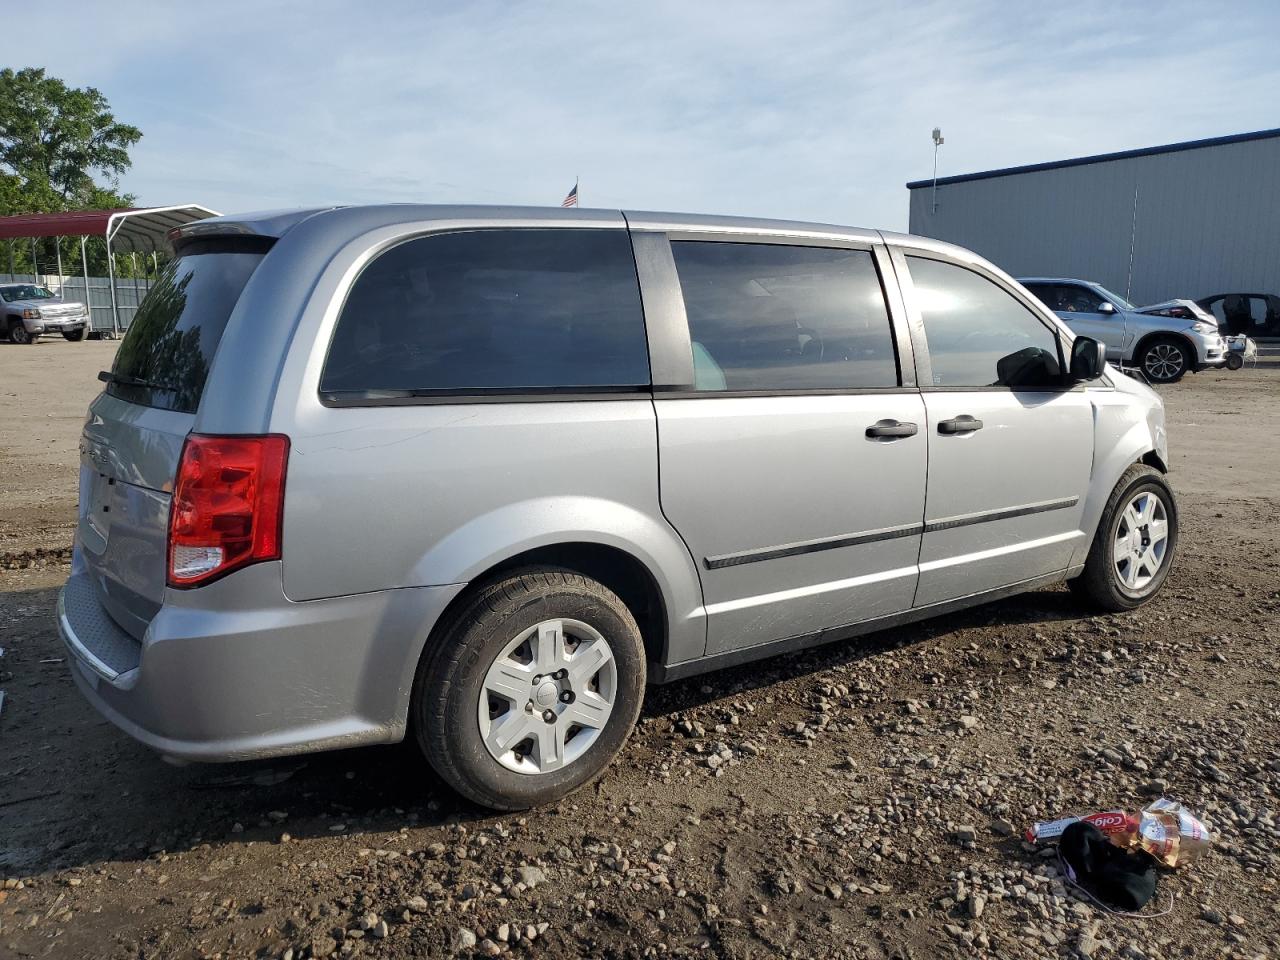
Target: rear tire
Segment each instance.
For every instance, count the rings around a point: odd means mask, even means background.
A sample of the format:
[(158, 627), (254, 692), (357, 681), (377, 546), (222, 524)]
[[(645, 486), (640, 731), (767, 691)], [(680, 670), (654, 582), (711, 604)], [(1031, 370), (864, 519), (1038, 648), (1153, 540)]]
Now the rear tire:
[(1149, 380), (1154, 383), (1173, 383), (1179, 381), (1191, 367), (1193, 356), (1188, 354), (1189, 348), (1187, 343), (1176, 337), (1157, 337), (1144, 345), (1138, 360), (1139, 365)]
[(1149, 601), (1161, 588), (1175, 560), (1179, 529), (1176, 500), (1162, 474), (1145, 464), (1133, 464), (1122, 476), (1109, 498), (1098, 526), (1083, 572), (1069, 583), (1074, 594), (1107, 612), (1120, 612), (1133, 609)]
[(416, 740), (433, 769), (455, 790), (474, 802), (500, 810), (518, 810), (552, 802), (597, 778), (623, 746), (638, 717), (646, 681), (646, 659), (640, 631), (630, 610), (613, 592), (594, 580), (563, 568), (540, 566), (520, 569), (475, 589), (437, 633), (431, 649), (425, 651), (414, 684), (412, 715)]

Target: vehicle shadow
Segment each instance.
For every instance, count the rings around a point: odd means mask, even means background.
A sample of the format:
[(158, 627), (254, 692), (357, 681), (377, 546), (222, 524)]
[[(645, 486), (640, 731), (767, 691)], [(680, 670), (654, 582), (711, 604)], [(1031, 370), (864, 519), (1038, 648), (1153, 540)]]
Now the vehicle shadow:
[[(0, 780), (0, 876), (26, 876), (77, 866), (138, 859), (233, 841), (279, 842), (324, 837), (368, 836), (363, 845), (375, 848), (403, 828), (439, 828), (437, 841), (459, 843), (457, 827), (516, 819), (476, 807), (453, 794), (425, 765), (412, 742), (259, 762), (172, 767), (99, 716), (73, 686), (53, 621), (56, 589), (6, 591), (0, 579), (0, 623), (8, 623), (0, 667), (0, 686), (7, 694), (0, 716), (5, 775)], [(1066, 591), (1032, 593), (952, 615), (687, 679), (648, 691), (642, 718), (657, 719), (793, 679), (844, 666), (940, 638), (958, 629), (995, 624), (1033, 624), (1087, 617)], [(581, 794), (565, 803), (597, 802), (608, 816), (615, 801)], [(434, 842), (416, 834), (418, 844)]]

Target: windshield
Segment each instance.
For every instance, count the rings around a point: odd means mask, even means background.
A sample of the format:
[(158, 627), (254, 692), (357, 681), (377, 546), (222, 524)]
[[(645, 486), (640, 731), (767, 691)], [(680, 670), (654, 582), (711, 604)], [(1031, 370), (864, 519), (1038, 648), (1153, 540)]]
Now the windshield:
[(30, 284), (0, 287), (0, 296), (7, 302), (26, 300), (40, 300), (54, 298), (52, 292), (42, 286)]
[(1116, 294), (1099, 285), (1095, 285), (1097, 292), (1113, 304), (1117, 309), (1129, 311), (1137, 310), (1136, 306), (1123, 297)]

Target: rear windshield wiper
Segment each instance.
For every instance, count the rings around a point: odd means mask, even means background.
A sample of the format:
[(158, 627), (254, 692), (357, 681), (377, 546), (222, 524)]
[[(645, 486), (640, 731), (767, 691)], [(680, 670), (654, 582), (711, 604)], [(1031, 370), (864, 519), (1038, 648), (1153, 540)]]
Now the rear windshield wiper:
[(106, 383), (114, 383), (122, 385), (175, 392), (179, 390), (177, 386), (170, 384), (103, 370), (99, 372), (97, 377), (99, 381)]

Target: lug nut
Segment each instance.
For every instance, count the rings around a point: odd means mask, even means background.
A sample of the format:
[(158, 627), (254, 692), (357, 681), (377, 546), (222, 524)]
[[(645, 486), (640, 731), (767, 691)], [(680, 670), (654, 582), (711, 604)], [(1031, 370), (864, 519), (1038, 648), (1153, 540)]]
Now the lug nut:
[(543, 712), (542, 717), (546, 723), (554, 723), (556, 718), (555, 712), (549, 709)]
[(564, 680), (567, 676), (567, 669), (560, 669), (555, 675), (556, 679)]
[(536, 675), (533, 677), (532, 684), (537, 686), (543, 679), (542, 675)]
[(568, 704), (574, 702), (574, 695), (571, 691), (565, 690), (560, 694), (559, 698), (562, 703)]

